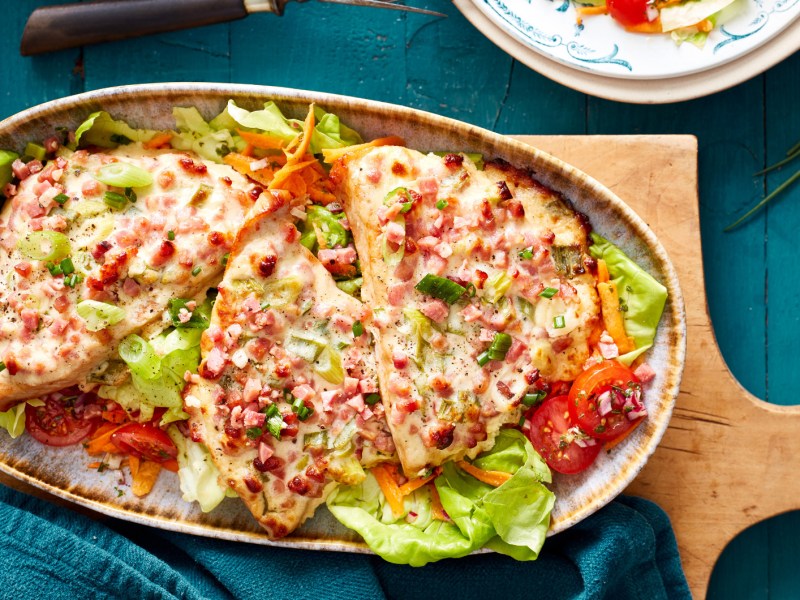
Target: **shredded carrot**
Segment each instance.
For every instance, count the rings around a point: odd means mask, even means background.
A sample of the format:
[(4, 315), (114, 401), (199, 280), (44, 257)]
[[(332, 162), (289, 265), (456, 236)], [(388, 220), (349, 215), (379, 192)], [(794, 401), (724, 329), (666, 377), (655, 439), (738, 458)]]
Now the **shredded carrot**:
[(405, 511), (403, 498), (398, 485), (389, 468), (383, 465), (380, 465), (372, 468), (371, 472), (375, 477), (395, 517), (401, 516)]
[(87, 466), (88, 469), (92, 470), (96, 470), (100, 467), (101, 463), (96, 461), (95, 462), (89, 463)]
[(696, 24), (695, 27), (697, 27), (698, 31), (707, 33), (713, 30), (714, 26), (713, 22), (708, 19), (704, 19), (704, 20)]
[(646, 22), (640, 24), (634, 25), (625, 26), (625, 29), (632, 32), (641, 33), (663, 33), (663, 30), (660, 18), (656, 18), (654, 21)]
[(111, 423), (104, 423), (95, 433), (93, 438), (91, 438), (86, 446), (86, 450), (89, 455), (100, 455), (109, 452), (119, 452), (119, 449), (111, 443), (111, 438), (114, 432), (124, 426)]
[(607, 14), (608, 11), (606, 6), (579, 6), (576, 10), (579, 15), (586, 16), (599, 15), (603, 14)]
[(629, 436), (638, 426), (645, 418), (640, 418), (635, 424), (622, 435), (616, 438), (605, 443), (604, 447), (606, 451), (610, 450), (621, 442)]
[(430, 487), (431, 491), (431, 500), (432, 518), (443, 521), (452, 522), (449, 516), (444, 509), (437, 489), (435, 485), (431, 483)]
[(485, 471), (465, 461), (461, 460), (456, 463), (460, 468), (480, 481), (496, 487), (498, 487), (510, 479), (512, 475), (508, 473), (500, 471)]
[(165, 132), (154, 135), (154, 137), (147, 141), (142, 144), (144, 148), (149, 149), (155, 149), (163, 147), (169, 145), (170, 142), (173, 136), (172, 132)]
[(141, 461), (138, 457), (133, 455), (129, 455), (128, 459), (130, 471), (132, 476), (135, 477), (138, 473)]
[(610, 275), (608, 270), (607, 263), (602, 259), (598, 259), (597, 264), (597, 274), (599, 282), (604, 283), (610, 281)]
[(389, 137), (379, 138), (366, 143), (334, 149), (323, 149), (322, 153), (325, 163), (332, 163), (346, 154), (369, 148), (390, 145), (405, 146), (405, 140), (398, 136), (387, 136)]
[(399, 487), (400, 494), (405, 497), (426, 484), (435, 478), (439, 474), (435, 471), (428, 476), (416, 478), (407, 482)]
[(249, 177), (255, 181), (266, 186), (270, 184), (274, 176), (274, 171), (269, 167), (254, 172), (249, 166), (253, 162), (252, 158), (243, 154), (231, 152), (224, 157), (223, 161), (227, 164), (232, 167), (238, 172)]
[(137, 474), (132, 476), (132, 484), (131, 488), (134, 495), (141, 497), (149, 493), (152, 489), (162, 468), (161, 464), (151, 461), (141, 461)]
[(284, 145), (284, 141), (280, 138), (264, 134), (255, 133), (241, 130), (237, 130), (237, 132), (246, 143), (253, 148), (263, 149), (267, 150), (272, 149), (281, 149)]
[(597, 284), (598, 293), (600, 297), (602, 314), (606, 329), (613, 339), (619, 350), (620, 354), (624, 354), (635, 349), (635, 345), (625, 332), (617, 288), (615, 282), (611, 281)]
[(177, 472), (179, 468), (179, 465), (176, 459), (171, 459), (161, 463), (162, 468), (169, 471), (173, 472)]
[(243, 150), (242, 149), (241, 155), (248, 157), (253, 157), (254, 152), (254, 148), (251, 144), (247, 144)]
[(301, 171), (307, 167), (317, 163), (317, 160), (312, 157), (310, 160), (298, 163), (293, 163), (291, 158), (288, 159), (286, 164), (280, 170), (276, 171), (272, 180), (269, 184), (269, 189), (282, 188), (285, 180), (292, 174)]

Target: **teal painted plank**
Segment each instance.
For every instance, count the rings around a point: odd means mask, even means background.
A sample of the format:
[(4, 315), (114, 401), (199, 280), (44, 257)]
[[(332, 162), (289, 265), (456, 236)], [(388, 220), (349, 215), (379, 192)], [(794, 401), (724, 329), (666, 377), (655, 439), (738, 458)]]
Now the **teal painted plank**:
[[(796, 358), (797, 341), (800, 337), (800, 297), (797, 286), (790, 283), (800, 281), (800, 261), (791, 258), (797, 247), (797, 232), (800, 225), (800, 181), (768, 205), (756, 221), (768, 223), (767, 263), (769, 308), (767, 326), (767, 344), (768, 356), (767, 373), (769, 385), (767, 400), (779, 404), (798, 404), (796, 379), (798, 362)], [(767, 107), (767, 163), (772, 164), (785, 157), (786, 151), (800, 141), (800, 113), (797, 109), (797, 99), (800, 94), (800, 53), (770, 71), (766, 79)], [(770, 174), (767, 179), (767, 192), (771, 191), (800, 169), (800, 158), (789, 165)]]
[(789, 600), (792, 596), (771, 596), (770, 591), (770, 568), (767, 549), (771, 543), (768, 529), (761, 524), (754, 527), (749, 528), (736, 537), (726, 548), (720, 557), (712, 574), (707, 596), (707, 600)]
[(764, 159), (764, 103), (762, 78), (756, 78), (731, 90), (686, 103), (657, 106), (632, 106), (595, 99), (589, 99), (589, 133), (691, 133), (699, 138), (699, 182), (702, 249), (710, 314), (720, 348), (733, 373), (748, 390), (761, 397), (766, 396), (765, 257), (764, 228), (750, 227), (726, 235), (721, 230), (763, 193), (760, 180), (751, 175), (762, 167)]
[(126, 84), (171, 81), (228, 81), (230, 76), (229, 23), (195, 29), (162, 34), (87, 47), (84, 51), (86, 77), (85, 82), (86, 90)]
[[(80, 75), (81, 50), (71, 50), (38, 57), (22, 57), (19, 53), (19, 44), (26, 20), (30, 13), (41, 2), (27, 1), (4, 3), (3, 34), (0, 38), (0, 54), (3, 58), (3, 65), (0, 69), (0, 118), (7, 117), (33, 105), (83, 91), (83, 82)], [(62, 3), (66, 0), (59, 0), (47, 3), (54, 4)]]

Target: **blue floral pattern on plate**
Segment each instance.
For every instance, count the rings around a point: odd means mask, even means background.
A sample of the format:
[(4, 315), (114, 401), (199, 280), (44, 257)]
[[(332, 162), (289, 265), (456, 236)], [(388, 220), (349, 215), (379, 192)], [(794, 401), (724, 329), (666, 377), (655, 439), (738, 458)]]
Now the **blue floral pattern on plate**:
[(572, 67), (593, 73), (622, 78), (647, 79), (676, 77), (705, 70), (737, 58), (764, 43), (779, 33), (800, 15), (800, 0), (736, 0), (743, 3), (743, 12), (710, 34), (707, 44), (702, 49), (690, 44), (676, 45), (668, 35), (645, 35), (626, 32), (609, 17), (590, 17), (579, 23), (574, 8), (568, 0), (471, 0), (483, 13), (514, 38), (547, 57)]

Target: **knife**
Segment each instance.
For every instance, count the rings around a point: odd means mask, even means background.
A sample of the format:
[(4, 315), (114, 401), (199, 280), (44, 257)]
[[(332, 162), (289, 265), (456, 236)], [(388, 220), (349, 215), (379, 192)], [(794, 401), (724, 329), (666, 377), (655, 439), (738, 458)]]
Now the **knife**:
[[(97, 0), (92, 2), (42, 7), (33, 11), (27, 23), (21, 40), (20, 51), (23, 56), (33, 55), (102, 42), (124, 39), (150, 34), (190, 28), (241, 19), (254, 12), (270, 12), (280, 16), (289, 0)], [(385, 8), (442, 17), (447, 16), (441, 13), (394, 3), (394, 0), (320, 0), (334, 3)]]

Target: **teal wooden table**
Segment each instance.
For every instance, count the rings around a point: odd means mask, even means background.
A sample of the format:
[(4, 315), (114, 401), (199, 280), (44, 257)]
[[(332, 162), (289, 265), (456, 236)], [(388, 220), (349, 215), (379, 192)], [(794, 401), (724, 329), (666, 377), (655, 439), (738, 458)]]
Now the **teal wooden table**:
[[(0, 119), (28, 106), (66, 95), (108, 86), (159, 81), (219, 81), (275, 85), (351, 95), (401, 104), (453, 117), (502, 133), (549, 134), (630, 134), (691, 133), (699, 139), (700, 209), (704, 260), (709, 307), (719, 345), (734, 375), (754, 394), (776, 404), (796, 404), (796, 378), (800, 370), (796, 347), (800, 334), (800, 262), (796, 258), (797, 229), (800, 224), (800, 184), (736, 232), (726, 234), (721, 230), (783, 180), (787, 173), (756, 177), (752, 174), (778, 160), (800, 137), (800, 52), (754, 80), (707, 98), (672, 105), (635, 106), (596, 99), (571, 90), (538, 75), (491, 44), (445, 0), (412, 0), (415, 4), (448, 13), (445, 20), (393, 12), (315, 3), (289, 5), (284, 16), (256, 15), (234, 23), (29, 58), (19, 57), (18, 46), (25, 19), (36, 6), (55, 2), (22, 0), (5, 4), (0, 40)], [(738, 536), (721, 557), (712, 577), (708, 598), (800, 598), (800, 513), (789, 513), (758, 525)], [(752, 473), (752, 485), (757, 486), (760, 473)]]

